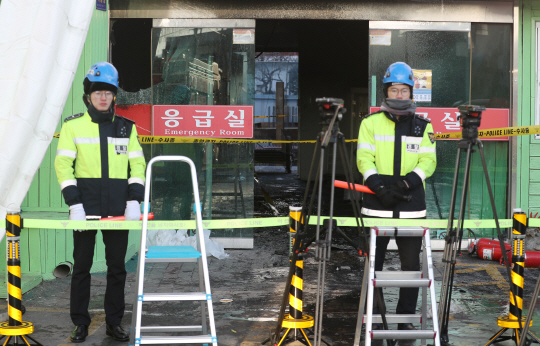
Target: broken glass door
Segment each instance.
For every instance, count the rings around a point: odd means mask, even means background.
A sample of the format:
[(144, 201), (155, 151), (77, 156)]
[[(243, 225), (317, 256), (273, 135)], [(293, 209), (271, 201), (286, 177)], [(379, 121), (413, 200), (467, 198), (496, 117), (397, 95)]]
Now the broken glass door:
[[(387, 22), (371, 21), (370, 25), (369, 66), (369, 79), (370, 107), (379, 107), (383, 98), (382, 78), (388, 66), (392, 63), (402, 61), (410, 65), (414, 72), (415, 81), (413, 96), (418, 107), (427, 107), (424, 111), (432, 121), (435, 131), (443, 133), (461, 129), (453, 109), (462, 104), (476, 104), (491, 108), (509, 108), (510, 41), (511, 27), (492, 24), (445, 22)], [(457, 148), (457, 140), (437, 140), (437, 167), (435, 173), (425, 182), (428, 219), (448, 219)], [(484, 146), (499, 218), (505, 217), (508, 183), (508, 141), (485, 141)], [(465, 219), (489, 219), (493, 217), (479, 154), (472, 155)], [(458, 189), (460, 193), (463, 179), (464, 159), (462, 158)], [(478, 234), (492, 235), (492, 230), (474, 230)], [(482, 122), (489, 122), (489, 116), (484, 116)], [(432, 113), (443, 115), (437, 119)]]
[[(254, 89), (254, 20), (183, 20), (155, 19), (152, 31), (152, 105), (253, 105)], [(203, 213), (203, 219), (232, 219), (253, 217), (253, 144), (204, 143), (152, 144), (152, 156), (163, 155), (182, 155), (190, 157), (196, 165)], [(156, 218), (168, 220), (194, 219), (191, 181), (188, 166), (181, 163), (167, 162), (156, 168), (152, 194)], [(232, 247), (249, 247), (252, 242), (252, 230), (248, 229), (212, 230), (212, 237), (241, 238), (232, 240)]]

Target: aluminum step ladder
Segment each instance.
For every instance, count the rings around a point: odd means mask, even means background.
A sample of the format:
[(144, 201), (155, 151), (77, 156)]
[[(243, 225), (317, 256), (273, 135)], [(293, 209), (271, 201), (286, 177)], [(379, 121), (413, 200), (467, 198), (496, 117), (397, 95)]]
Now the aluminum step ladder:
[[(359, 311), (354, 345), (358, 346), (360, 342), (361, 326), (365, 323), (365, 346), (371, 346), (372, 340), (393, 339), (409, 340), (422, 339), (422, 345), (426, 345), (426, 339), (434, 339), (434, 346), (440, 346), (440, 340), (434, 277), (432, 256), (429, 229), (420, 227), (373, 227), (370, 231), (370, 248), (369, 257), (366, 257)], [(373, 314), (374, 289), (384, 287), (422, 287), (421, 298), (421, 314), (385, 314), (387, 324), (408, 323), (422, 324), (419, 330), (372, 330), (372, 323), (383, 323), (381, 314)], [(423, 237), (421, 269), (417, 271), (375, 271), (376, 236), (407, 237)], [(427, 294), (429, 288), (431, 311), (431, 318), (428, 318)], [(427, 319), (432, 319), (432, 325), (428, 328)], [(366, 314), (362, 313), (366, 304)]]
[[(217, 346), (217, 340), (209, 278), (208, 267), (202, 225), (201, 207), (195, 166), (192, 160), (184, 156), (158, 156), (150, 160), (147, 167), (144, 206), (149, 205), (152, 165), (157, 162), (168, 161), (180, 161), (189, 164), (191, 173), (194, 195), (194, 206), (196, 217), (197, 250), (191, 246), (150, 246), (146, 251), (146, 241), (148, 222), (148, 208), (144, 208), (137, 276), (137, 292), (133, 306), (133, 314), (129, 346), (145, 344), (159, 345), (184, 344), (210, 344)], [(182, 293), (144, 293), (144, 280), (145, 264), (150, 262), (197, 262), (199, 269), (199, 291)], [(171, 302), (174, 301), (200, 301), (201, 307), (202, 323), (199, 325), (141, 326), (141, 318), (144, 302)], [(177, 334), (189, 331), (191, 335), (162, 335), (163, 333), (172, 334)], [(208, 333), (206, 311), (208, 315), (208, 319), (210, 327), (210, 333)]]

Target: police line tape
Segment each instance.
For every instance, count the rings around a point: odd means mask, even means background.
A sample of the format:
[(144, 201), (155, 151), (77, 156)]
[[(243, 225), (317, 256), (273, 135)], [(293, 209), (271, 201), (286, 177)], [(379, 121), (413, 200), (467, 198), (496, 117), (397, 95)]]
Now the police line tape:
[[(206, 138), (184, 137), (160, 136), (149, 136), (139, 135), (139, 140), (141, 144), (158, 144), (181, 143), (225, 143), (229, 144), (262, 143), (316, 143), (316, 140), (276, 140), (254, 139), (237, 139), (215, 138)], [(355, 142), (358, 140), (346, 140), (346, 142)]]
[[(142, 225), (142, 221), (79, 221), (61, 220), (31, 219), (23, 218), (23, 228), (52, 229), (81, 229), (92, 230), (109, 229), (113, 230), (130, 229), (141, 229)], [(289, 226), (289, 216), (285, 217), (271, 217), (265, 218), (243, 219), (203, 220), (203, 228), (208, 229), (228, 229)], [(423, 227), (433, 229), (447, 229), (448, 220), (428, 219), (396, 219), (364, 218), (364, 225), (368, 227), (378, 226), (379, 227)], [(148, 220), (148, 229), (196, 229), (196, 220), (178, 220), (170, 221)], [(487, 228), (496, 228), (495, 220), (490, 219), (486, 220), (464, 220), (464, 228), (472, 228), (476, 229)], [(334, 217), (338, 226), (347, 227), (356, 227), (357, 223), (356, 219), (352, 217)], [(508, 228), (513, 226), (513, 219), (500, 219), (499, 224), (501, 228)], [(529, 227), (540, 227), (540, 219), (529, 218)], [(309, 223), (314, 226), (317, 222), (317, 218), (312, 216)], [(321, 217), (321, 222), (330, 217)], [(457, 227), (457, 220), (454, 220), (454, 227)]]
[[(533, 126), (525, 126), (502, 128), (496, 128), (490, 129), (478, 130), (478, 137), (482, 138), (505, 137), (527, 135), (540, 134), (540, 125), (535, 125)], [(455, 132), (453, 133), (445, 133), (435, 134), (435, 139), (462, 139), (462, 132)]]
[[(138, 135), (141, 144), (161, 144), (184, 143), (223, 143), (234, 144), (257, 143), (316, 143), (316, 140), (277, 140), (255, 139), (237, 139), (215, 138), (182, 137), (168, 136), (156, 136)], [(524, 126), (503, 128), (499, 128), (479, 130), (479, 138), (484, 138), (505, 137), (527, 135), (540, 134), (540, 125), (535, 125), (533, 126)], [(454, 132), (452, 133), (441, 133), (435, 134), (435, 139), (439, 140), (452, 139), (462, 139), (462, 132)], [(346, 142), (357, 142), (357, 139), (347, 139)], [(59, 138), (60, 133), (55, 133), (53, 138)]]

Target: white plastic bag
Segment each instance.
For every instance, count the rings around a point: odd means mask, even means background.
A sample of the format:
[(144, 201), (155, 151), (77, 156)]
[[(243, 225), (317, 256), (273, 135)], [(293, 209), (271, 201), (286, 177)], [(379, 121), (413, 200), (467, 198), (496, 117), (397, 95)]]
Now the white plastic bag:
[[(165, 230), (148, 230), (147, 235), (147, 246), (178, 246), (180, 245), (196, 247), (197, 241), (196, 235), (188, 236), (188, 231), (184, 229), (174, 230), (167, 229)], [(203, 228), (206, 252), (207, 256), (213, 256), (219, 259), (224, 259), (230, 256), (226, 253), (225, 253), (223, 245), (216, 242), (216, 241), (209, 239), (211, 231)]]

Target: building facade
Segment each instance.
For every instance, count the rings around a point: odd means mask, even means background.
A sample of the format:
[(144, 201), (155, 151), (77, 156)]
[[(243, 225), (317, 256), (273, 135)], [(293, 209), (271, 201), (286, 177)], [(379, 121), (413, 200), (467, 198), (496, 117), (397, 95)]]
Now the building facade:
[[(318, 97), (336, 97), (344, 99), (347, 111), (339, 127), (347, 139), (356, 139), (362, 117), (379, 106), (382, 98), (381, 79), (385, 69), (393, 61), (406, 61), (415, 71), (415, 99), (422, 112), (431, 119), (436, 132), (454, 131), (459, 127), (455, 112), (460, 104), (479, 104), (488, 108), (482, 120), (485, 128), (539, 124), (536, 103), (537, 20), (540, 16), (540, 1), (396, 1), (392, 0), (344, 2), (315, 0), (311, 1), (285, 1), (203, 0), (192, 3), (164, 0), (108, 0), (108, 11), (95, 11), (75, 80), (62, 118), (83, 111), (82, 80), (88, 68), (96, 61), (109, 60), (120, 72), (119, 113), (136, 119), (140, 134), (153, 134), (152, 106), (159, 105), (252, 106), (267, 98), (263, 81), (258, 79), (255, 64), (260, 53), (288, 52), (296, 57), (297, 80), (294, 86), (294, 114), (300, 140), (315, 139), (322, 128), (314, 99)], [(190, 156), (196, 162), (205, 219), (253, 218), (253, 144), (187, 143), (183, 144), (144, 144), (145, 155), (178, 154)], [(540, 149), (533, 135), (485, 140), (485, 150), (499, 217), (504, 219), (514, 207), (540, 212), (540, 196), (533, 191), (540, 183)], [(25, 251), (32, 254), (24, 273), (47, 278), (58, 264), (71, 259), (72, 235), (64, 230), (24, 230), (29, 244)], [(191, 190), (181, 180), (186, 176), (182, 167), (157, 167), (152, 198), (154, 211), (159, 219), (191, 218)], [(430, 207), (428, 218), (447, 219), (456, 157), (456, 141), (440, 140), (438, 144), (438, 166), (435, 175), (426, 182), (426, 194)], [(65, 213), (68, 209), (63, 203), (53, 167), (57, 139), (53, 141), (22, 207), (23, 212)], [(473, 155), (466, 218), (488, 219), (493, 217), (479, 155)], [(249, 248), (253, 246), (252, 229), (224, 230), (212, 232), (230, 247)], [(313, 149), (311, 144), (300, 144), (298, 151), (298, 176), (307, 180)], [(129, 256), (137, 250), (137, 232), (132, 232)], [(96, 268), (103, 265), (103, 251), (98, 246)], [(349, 152), (354, 157), (356, 147), (350, 144)], [(491, 230), (481, 230), (480, 234), (491, 236)]]

